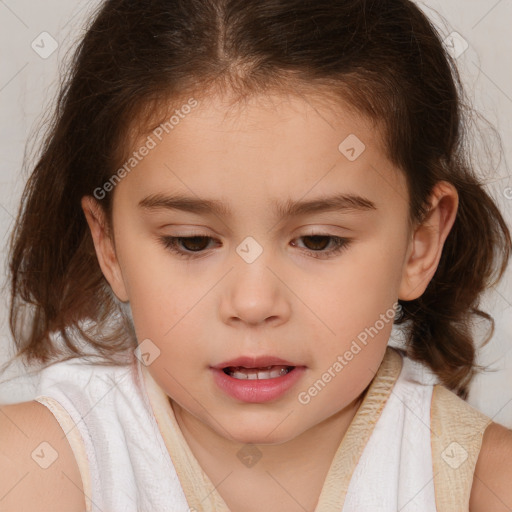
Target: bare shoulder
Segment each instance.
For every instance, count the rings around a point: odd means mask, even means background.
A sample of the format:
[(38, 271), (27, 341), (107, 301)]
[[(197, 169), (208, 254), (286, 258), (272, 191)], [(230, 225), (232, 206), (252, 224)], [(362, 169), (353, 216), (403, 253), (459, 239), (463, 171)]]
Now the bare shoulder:
[(485, 430), (480, 451), (475, 470), (470, 500), (470, 512), (486, 512), (490, 510), (494, 512), (510, 512), (512, 508), (512, 430), (493, 422)]
[(73, 452), (61, 427), (49, 409), (35, 400), (16, 404), (0, 405), (0, 480), (0, 510), (5, 512), (46, 511), (58, 512), (63, 511), (85, 511), (85, 501), (80, 473)]

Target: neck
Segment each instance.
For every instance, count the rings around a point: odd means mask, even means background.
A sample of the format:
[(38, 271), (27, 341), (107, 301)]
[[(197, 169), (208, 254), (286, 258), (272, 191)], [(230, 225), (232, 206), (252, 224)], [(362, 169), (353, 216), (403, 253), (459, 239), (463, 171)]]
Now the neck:
[[(367, 391), (362, 394), (342, 410), (292, 439), (280, 444), (253, 445), (250, 449), (244, 444), (222, 436), (186, 411), (174, 401), (170, 400), (178, 425), (191, 451), (208, 477), (213, 483), (224, 482), (218, 490), (230, 508), (238, 502), (237, 489), (241, 487), (246, 496), (251, 493), (247, 486), (254, 486), (254, 494), (270, 496), (274, 491), (278, 496), (284, 489), (300, 497), (301, 503), (314, 507), (317, 501), (334, 456)], [(247, 456), (249, 461), (255, 460), (250, 458), (261, 454), (261, 460), (244, 468), (239, 457)], [(271, 490), (276, 488), (276, 480), (283, 487), (278, 492)]]

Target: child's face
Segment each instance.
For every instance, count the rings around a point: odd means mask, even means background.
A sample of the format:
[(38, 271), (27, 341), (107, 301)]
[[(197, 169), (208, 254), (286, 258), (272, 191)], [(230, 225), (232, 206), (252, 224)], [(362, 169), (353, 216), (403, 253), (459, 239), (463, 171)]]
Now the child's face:
[[(376, 129), (346, 109), (294, 97), (275, 97), (273, 105), (254, 100), (239, 110), (226, 111), (220, 99), (193, 107), (161, 140), (150, 134), (156, 145), (115, 188), (113, 218), (116, 257), (103, 263), (104, 271), (118, 297), (129, 300), (139, 343), (147, 339), (143, 352), (149, 352), (151, 375), (178, 405), (189, 424), (206, 425), (225, 438), (258, 444), (286, 442), (352, 405), (369, 383), (383, 358), (392, 326), (395, 301), (407, 285), (405, 275), (409, 252), (408, 195), (404, 176), (387, 160)], [(242, 357), (277, 357), (297, 367), (284, 377), (267, 380), (268, 387), (251, 395), (246, 386), (257, 381), (235, 379), (212, 367)], [(356, 195), (374, 203), (375, 208), (310, 210), (286, 218), (275, 214), (275, 203), (308, 202), (342, 194)], [(141, 206), (141, 202), (157, 195), (161, 199), (173, 195), (185, 195), (192, 201), (215, 200), (230, 214)], [(165, 247), (163, 237), (212, 237), (178, 242), (176, 248), (199, 254), (186, 260)], [(348, 246), (335, 253), (336, 237), (348, 239)], [(218, 382), (228, 383), (234, 391), (228, 392)], [(287, 381), (289, 388), (283, 392), (280, 386)]]

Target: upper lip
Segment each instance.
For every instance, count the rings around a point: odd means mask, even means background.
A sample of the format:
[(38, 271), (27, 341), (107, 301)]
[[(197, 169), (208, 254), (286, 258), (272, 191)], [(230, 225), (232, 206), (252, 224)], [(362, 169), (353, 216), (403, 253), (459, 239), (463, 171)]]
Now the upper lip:
[(227, 367), (239, 367), (237, 366), (248, 368), (263, 368), (276, 365), (283, 366), (298, 366), (293, 363), (280, 358), (268, 355), (264, 355), (262, 356), (242, 356), (232, 360), (226, 361), (212, 367), (220, 370)]

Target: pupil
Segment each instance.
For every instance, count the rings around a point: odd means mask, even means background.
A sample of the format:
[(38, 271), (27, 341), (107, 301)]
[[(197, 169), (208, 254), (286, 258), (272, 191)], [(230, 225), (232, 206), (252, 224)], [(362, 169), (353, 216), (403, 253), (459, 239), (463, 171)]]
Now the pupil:
[[(183, 246), (188, 250), (192, 251), (196, 251), (204, 249), (207, 244), (207, 237), (201, 236), (194, 236), (196, 237), (191, 237), (183, 238), (182, 241)], [(198, 249), (197, 244), (194, 243), (198, 241), (200, 242), (201, 240), (206, 241), (206, 244), (202, 243), (204, 244), (199, 243), (199, 247)], [(192, 248), (186, 246), (190, 244), (191, 244)]]
[[(313, 247), (312, 249), (316, 250), (323, 249), (328, 245), (328, 241), (327, 240), (330, 238), (327, 236), (320, 235), (316, 235), (312, 236), (307, 236), (303, 237), (305, 242), (307, 238), (314, 241), (313, 246), (315, 246), (315, 242), (318, 242), (319, 238), (321, 241), (322, 239), (327, 242), (327, 244), (321, 244), (320, 243), (321, 247)], [(308, 246), (308, 243), (304, 245)]]

